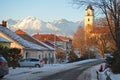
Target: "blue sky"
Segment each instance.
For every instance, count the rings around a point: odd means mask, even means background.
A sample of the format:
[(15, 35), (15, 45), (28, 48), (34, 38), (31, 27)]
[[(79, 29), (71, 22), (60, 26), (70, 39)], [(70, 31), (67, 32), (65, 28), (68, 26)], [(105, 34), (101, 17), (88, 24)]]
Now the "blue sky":
[(23, 19), (28, 16), (34, 16), (39, 19), (45, 21), (50, 21), (62, 19), (64, 18), (70, 21), (74, 21), (83, 20), (84, 12), (84, 10), (82, 10), (82, 11), (72, 7), (72, 6), (69, 2), (72, 0), (1, 0), (0, 3), (0, 21), (2, 20), (6, 20), (11, 18), (15, 20)]

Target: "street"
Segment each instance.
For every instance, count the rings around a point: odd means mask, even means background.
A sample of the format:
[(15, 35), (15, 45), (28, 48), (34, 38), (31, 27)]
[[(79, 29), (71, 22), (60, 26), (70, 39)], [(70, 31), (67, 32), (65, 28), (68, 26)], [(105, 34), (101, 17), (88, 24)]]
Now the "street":
[(77, 65), (77, 67), (69, 70), (58, 73), (52, 75), (44, 78), (39, 80), (84, 80), (82, 79), (86, 80), (90, 80), (91, 75), (90, 74), (89, 72), (85, 74), (83, 75), (85, 76), (80, 76), (84, 71), (92, 66), (99, 64), (98, 62), (93, 62), (95, 63), (86, 63), (81, 65)]
[(87, 69), (88, 67), (83, 68), (81, 67), (79, 68), (78, 68), (66, 71), (55, 74), (42, 79), (39, 80), (77, 80), (78, 76), (83, 73), (83, 71)]
[(89, 71), (83, 75), (82, 73), (92, 66), (96, 65), (102, 62), (102, 60), (82, 60), (84, 61), (74, 62), (75, 63), (59, 64), (45, 65), (44, 67), (38, 68), (18, 68), (14, 69), (10, 68), (10, 70), (9, 74), (4, 77), (5, 78), (0, 79), (1, 80), (90, 80), (90, 71)]

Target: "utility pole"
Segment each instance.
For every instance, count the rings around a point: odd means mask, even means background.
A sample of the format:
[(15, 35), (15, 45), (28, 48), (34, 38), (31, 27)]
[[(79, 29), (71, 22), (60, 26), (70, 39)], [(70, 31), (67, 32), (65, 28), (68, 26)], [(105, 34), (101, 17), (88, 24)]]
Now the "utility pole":
[(69, 62), (69, 56), (71, 51), (72, 41), (70, 38), (68, 42), (66, 42), (66, 63)]

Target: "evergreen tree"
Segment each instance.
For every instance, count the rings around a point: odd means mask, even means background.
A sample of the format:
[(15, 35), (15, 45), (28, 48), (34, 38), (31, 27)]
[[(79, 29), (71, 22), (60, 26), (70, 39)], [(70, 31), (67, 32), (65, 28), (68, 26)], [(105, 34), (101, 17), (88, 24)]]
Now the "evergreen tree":
[(77, 60), (78, 58), (74, 52), (73, 50), (72, 50), (69, 55), (69, 62), (73, 62)]
[(14, 69), (17, 65), (18, 67), (18, 60), (22, 59), (22, 57), (20, 53), (21, 49), (15, 48), (11, 48), (9, 51), (9, 60), (11, 64), (11, 65)]
[(4, 47), (0, 46), (0, 55), (2, 55), (8, 62), (9, 60), (8, 56), (9, 50), (9, 48), (8, 47)]

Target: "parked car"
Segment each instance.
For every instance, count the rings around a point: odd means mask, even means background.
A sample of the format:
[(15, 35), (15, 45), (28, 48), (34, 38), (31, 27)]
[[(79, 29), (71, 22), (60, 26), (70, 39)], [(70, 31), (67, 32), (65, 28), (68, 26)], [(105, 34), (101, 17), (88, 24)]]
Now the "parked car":
[(0, 78), (1, 78), (8, 74), (9, 70), (8, 64), (4, 57), (0, 55)]
[(25, 59), (18, 61), (19, 66), (22, 67), (41, 67), (45, 64), (44, 63), (42, 60), (34, 58), (29, 58)]

